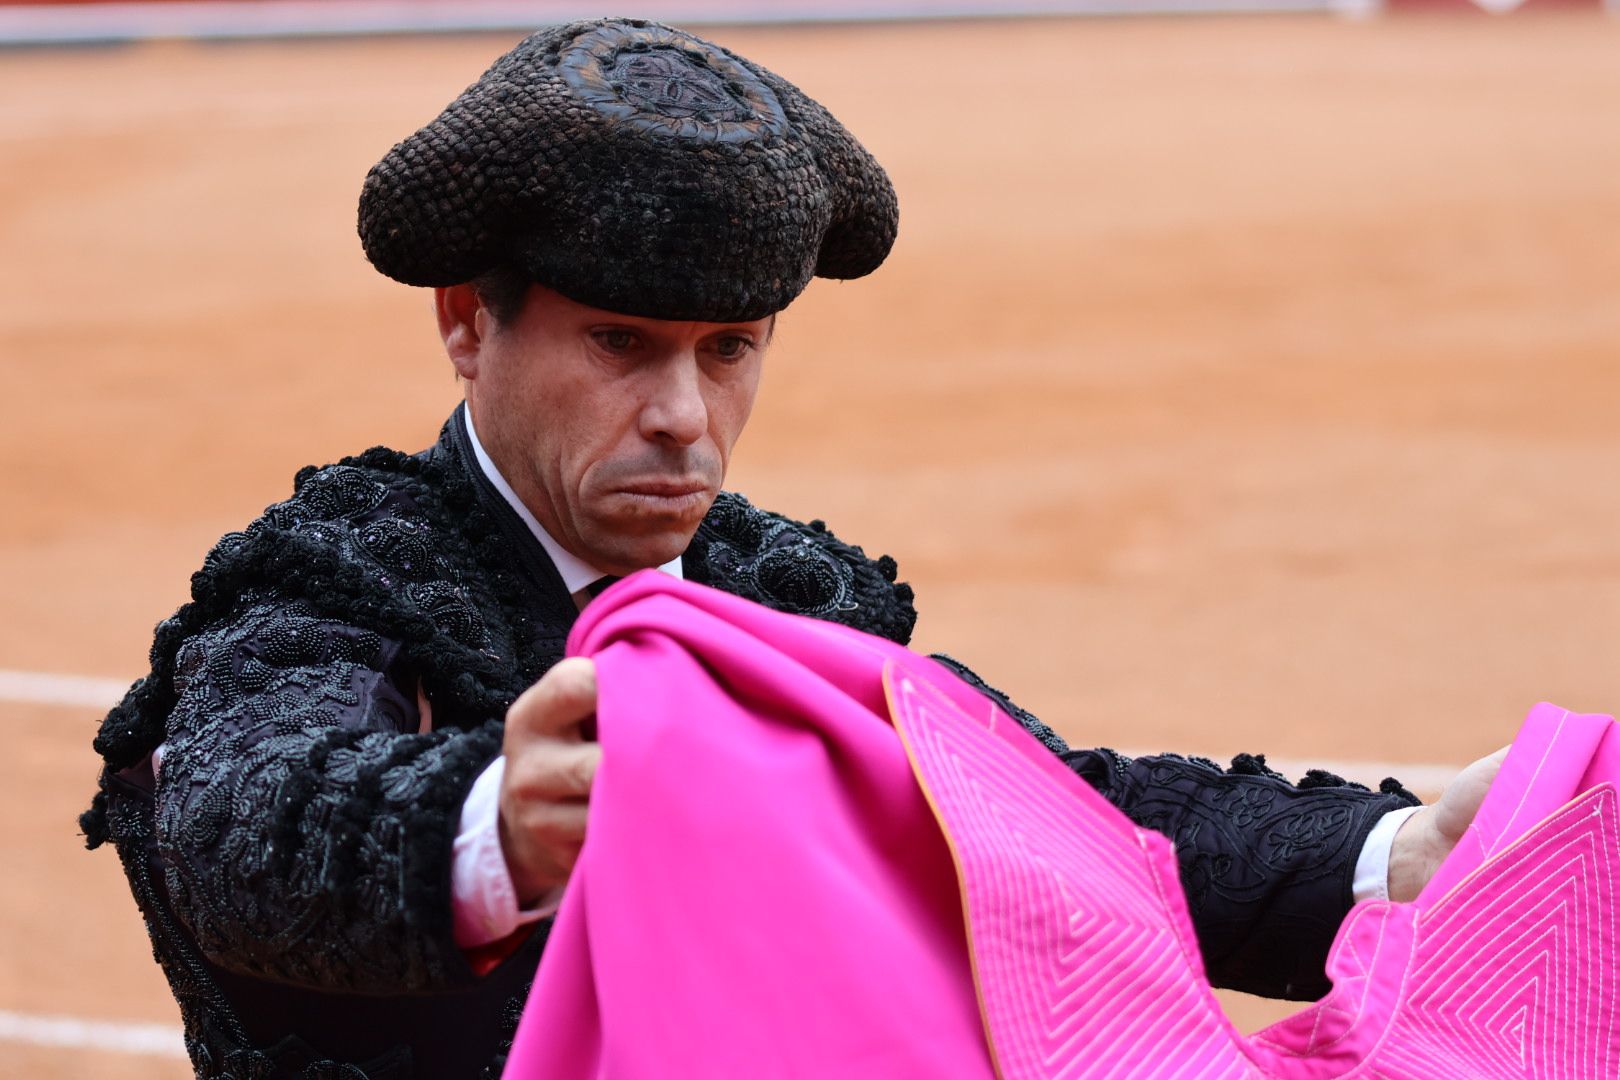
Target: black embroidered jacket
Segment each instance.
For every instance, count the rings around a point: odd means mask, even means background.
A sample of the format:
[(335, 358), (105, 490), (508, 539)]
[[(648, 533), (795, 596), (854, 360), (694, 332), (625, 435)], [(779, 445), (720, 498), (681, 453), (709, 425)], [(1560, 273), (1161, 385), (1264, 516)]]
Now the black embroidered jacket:
[[(499, 751), (505, 707), (559, 659), (577, 610), (542, 547), (475, 465), (459, 409), (434, 448), (413, 457), (380, 448), (297, 477), (295, 494), (216, 546), (192, 581), (193, 600), (157, 628), (151, 671), (106, 718), (95, 746), (106, 761), (100, 791), (81, 821), (91, 847), (114, 841), (184, 1017), (186, 1042), (199, 1077), (419, 1080), (495, 1075), (549, 927), (544, 924), (494, 972), (478, 978), (451, 937), (450, 859), (461, 805), (475, 777)], [(956, 661), (939, 659), (1005, 707), (1118, 807), (1175, 840), (1205, 959), (1214, 982), (1274, 996), (1314, 997), (1325, 990), (1321, 962), (1350, 901), (1352, 867), (1370, 828), (1384, 812), (1415, 801), (1391, 781), (1377, 794), (1320, 773), (1293, 787), (1246, 755), (1228, 773), (1210, 762), (1173, 756), (1127, 759), (1109, 751), (1076, 751)], [(782, 610), (833, 620), (904, 643), (916, 620), (910, 591), (887, 556), (873, 561), (814, 522), (804, 526), (722, 493), (682, 559), (687, 577)], [(432, 703), (433, 731), (419, 731), (418, 691)]]

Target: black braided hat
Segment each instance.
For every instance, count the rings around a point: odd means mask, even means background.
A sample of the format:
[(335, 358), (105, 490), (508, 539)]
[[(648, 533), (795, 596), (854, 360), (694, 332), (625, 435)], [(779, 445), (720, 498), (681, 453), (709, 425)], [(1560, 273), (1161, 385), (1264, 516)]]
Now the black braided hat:
[(876, 161), (824, 108), (783, 79), (723, 48), (676, 29), (638, 19), (572, 23), (533, 34), (500, 59), (430, 124), (392, 149), (367, 175), (359, 205), (359, 231), (367, 256), (380, 272), (409, 285), (444, 286), (466, 282), (497, 268), (514, 267), (579, 303), (631, 315), (675, 320), (750, 321), (782, 309), (816, 276), (848, 279), (868, 274), (883, 262), (897, 234), (897, 205), (891, 182)]

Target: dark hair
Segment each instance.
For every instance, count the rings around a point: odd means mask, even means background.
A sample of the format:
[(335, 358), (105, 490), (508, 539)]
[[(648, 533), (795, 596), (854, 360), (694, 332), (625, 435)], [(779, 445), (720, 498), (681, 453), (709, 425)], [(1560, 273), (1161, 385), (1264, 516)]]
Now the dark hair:
[[(524, 271), (513, 267), (499, 267), (475, 278), (470, 284), (482, 304), (493, 316), (498, 326), (507, 326), (521, 314), (533, 281)], [(773, 339), (778, 313), (771, 313), (766, 335), (767, 343)]]
[(501, 266), (487, 272), (470, 282), (474, 292), (499, 325), (508, 325), (521, 314), (533, 281), (529, 275), (520, 269), (509, 266)]

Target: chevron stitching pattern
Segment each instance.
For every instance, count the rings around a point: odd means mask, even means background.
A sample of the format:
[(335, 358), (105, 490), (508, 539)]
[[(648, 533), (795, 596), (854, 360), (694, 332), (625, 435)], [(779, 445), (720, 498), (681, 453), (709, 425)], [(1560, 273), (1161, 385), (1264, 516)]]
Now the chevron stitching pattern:
[(1152, 1062), (1166, 1058), (1185, 1064), (1178, 1074), (1223, 1080), (1251, 1075), (1234, 1037), (1188, 950), (1193, 938), (1184, 910), (1168, 908), (1152, 863), (1168, 859), (1171, 882), (1176, 867), (1166, 842), (1096, 817), (1075, 795), (1041, 772), (1012, 746), (963, 714), (934, 690), (902, 674), (892, 684), (898, 724), (958, 859), (988, 1032), (1003, 1080), (1153, 1075)]
[[(1417, 920), (1418, 946), (1408, 981), (1407, 1006), (1397, 1013), (1391, 1034), (1397, 1046), (1467, 1047), (1473, 1060), (1466, 1065), (1480, 1076), (1620, 1078), (1620, 999), (1614, 988), (1620, 976), (1620, 909), (1616, 905), (1620, 860), (1620, 815), (1615, 787), (1605, 783), (1583, 794), (1493, 859)], [(1464, 1067), (1460, 1055), (1435, 1053), (1430, 1071)]]
[(1003, 1080), (1122, 1077), (1316, 1080), (1616, 1080), (1620, 1075), (1620, 809), (1613, 784), (1596, 786), (1498, 853), (1429, 910), (1377, 901), (1359, 905), (1342, 928), (1328, 964), (1335, 988), (1324, 1000), (1246, 1040), (1227, 1021), (1203, 976), (1168, 842), (1135, 828), (1083, 784), (1063, 785), (919, 678), (896, 668), (889, 673), (894, 720), (957, 860), (987, 1033)]

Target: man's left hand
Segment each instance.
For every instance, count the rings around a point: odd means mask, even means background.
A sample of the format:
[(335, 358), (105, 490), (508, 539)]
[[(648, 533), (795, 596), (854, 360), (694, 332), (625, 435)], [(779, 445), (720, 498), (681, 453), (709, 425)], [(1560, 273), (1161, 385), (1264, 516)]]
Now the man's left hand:
[(1459, 841), (1473, 820), (1508, 751), (1504, 748), (1469, 765), (1446, 787), (1436, 803), (1418, 809), (1400, 826), (1391, 849), (1388, 874), (1388, 894), (1391, 900), (1405, 903), (1414, 900)]

